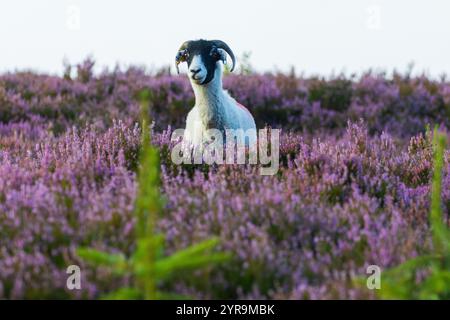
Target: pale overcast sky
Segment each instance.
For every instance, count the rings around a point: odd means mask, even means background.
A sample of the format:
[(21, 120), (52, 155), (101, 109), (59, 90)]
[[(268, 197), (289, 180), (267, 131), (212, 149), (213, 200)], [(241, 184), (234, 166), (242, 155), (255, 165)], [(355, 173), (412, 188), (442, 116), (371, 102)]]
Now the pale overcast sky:
[(395, 68), (405, 71), (408, 64), (414, 60), (416, 71), (426, 71), (431, 75), (437, 76), (445, 72), (450, 75), (450, 1), (444, 0), (255, 0), (227, 0), (222, 1), (194, 0), (179, 1), (171, 0), (158, 1), (132, 0), (3, 0), (0, 6), (0, 72), (31, 68), (43, 72), (62, 73), (62, 59), (67, 58), (70, 63), (78, 63), (90, 54), (96, 59), (98, 65), (113, 67), (117, 62), (123, 65), (144, 65), (150, 68), (172, 64), (177, 49), (183, 41), (196, 38), (221, 39), (228, 43), (238, 56), (247, 50), (252, 52), (251, 60), (256, 70), (267, 71), (278, 69), (287, 70), (293, 65), (299, 73), (328, 75), (335, 71), (360, 72), (369, 68), (381, 68), (390, 72)]

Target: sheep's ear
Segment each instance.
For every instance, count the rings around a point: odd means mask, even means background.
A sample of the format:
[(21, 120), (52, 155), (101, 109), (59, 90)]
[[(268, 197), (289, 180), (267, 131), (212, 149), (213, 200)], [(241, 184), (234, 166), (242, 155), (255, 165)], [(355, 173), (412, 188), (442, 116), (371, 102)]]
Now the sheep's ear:
[(230, 70), (232, 72), (234, 69), (236, 64), (236, 60), (235, 56), (233, 52), (228, 45), (224, 42), (220, 40), (212, 40), (211, 42), (218, 48), (222, 49), (226, 51), (230, 57), (233, 63), (233, 64)]
[(217, 61), (222, 61), (225, 65), (227, 62), (227, 55), (226, 51), (220, 48), (218, 48), (215, 46), (213, 46), (212, 50), (211, 48), (210, 56)]
[(187, 41), (183, 43), (178, 50), (177, 54), (175, 58), (175, 64), (178, 75), (179, 73), (179, 64), (182, 62), (187, 61), (188, 55), (189, 54), (187, 49), (189, 44), (192, 41)]
[(188, 56), (188, 52), (187, 49), (179, 50), (175, 58), (175, 64), (178, 75), (179, 73), (179, 65), (182, 61), (183, 62), (187, 61)]
[(218, 48), (217, 51), (219, 55), (219, 59), (225, 64), (227, 64), (227, 55), (226, 51), (220, 48)]

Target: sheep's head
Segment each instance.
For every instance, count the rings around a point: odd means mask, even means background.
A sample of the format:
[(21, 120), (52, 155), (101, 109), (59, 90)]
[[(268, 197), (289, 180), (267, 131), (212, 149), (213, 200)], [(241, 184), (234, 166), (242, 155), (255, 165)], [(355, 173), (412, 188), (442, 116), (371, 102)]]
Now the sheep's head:
[(230, 71), (233, 71), (236, 61), (233, 52), (225, 42), (218, 40), (196, 40), (194, 41), (186, 41), (179, 49), (175, 60), (177, 72), (179, 72), (178, 65), (182, 62), (187, 62), (188, 68), (188, 75), (192, 82), (200, 85), (204, 85), (210, 82), (213, 78), (219, 61), (226, 63), (227, 53), (231, 58), (233, 64)]

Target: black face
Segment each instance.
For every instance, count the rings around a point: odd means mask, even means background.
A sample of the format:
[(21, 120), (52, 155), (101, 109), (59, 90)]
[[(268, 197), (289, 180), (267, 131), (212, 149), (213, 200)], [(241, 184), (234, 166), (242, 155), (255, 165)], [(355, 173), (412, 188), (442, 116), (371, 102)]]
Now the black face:
[[(204, 85), (208, 83), (213, 80), (217, 61), (226, 59), (224, 58), (214, 43), (206, 40), (198, 40), (194, 41), (188, 41), (186, 48), (180, 51), (177, 56), (177, 64), (181, 62), (187, 62), (189, 73), (191, 77), (195, 75), (191, 66), (192, 62), (195, 56), (201, 56), (204, 68), (206, 69), (206, 77), (200, 84)], [(193, 67), (198, 68), (198, 66), (192, 66)]]

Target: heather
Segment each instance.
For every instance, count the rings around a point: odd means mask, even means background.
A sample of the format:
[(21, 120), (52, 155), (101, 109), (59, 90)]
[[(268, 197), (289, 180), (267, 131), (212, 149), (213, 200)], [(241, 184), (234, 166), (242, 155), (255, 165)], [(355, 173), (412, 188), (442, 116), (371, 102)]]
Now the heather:
[[(438, 124), (444, 133), (450, 126), (450, 84), (445, 81), (397, 74), (391, 77), (380, 74), (367, 73), (358, 78), (334, 77), (330, 79), (309, 78), (280, 74), (227, 75), (223, 85), (254, 114), (259, 127), (281, 128), (281, 168), (276, 176), (260, 176), (256, 165), (176, 166), (170, 162), (170, 131), (183, 126), (185, 117), (193, 103), (193, 96), (187, 79), (162, 72), (154, 75), (139, 68), (107, 70), (96, 76), (92, 71), (93, 61), (87, 60), (61, 77), (24, 72), (0, 75), (0, 298), (95, 298), (134, 283), (133, 275), (120, 277), (105, 266), (93, 267), (80, 258), (76, 250), (81, 247), (131, 256), (137, 247), (135, 201), (138, 194), (138, 162), (142, 146), (138, 94), (143, 88), (149, 91), (152, 140), (161, 158), (161, 206), (155, 230), (165, 236), (167, 256), (210, 238), (220, 239), (217, 250), (230, 253), (232, 258), (221, 264), (200, 269), (189, 275), (180, 273), (161, 284), (161, 290), (201, 298), (287, 298), (291, 299), (376, 298), (373, 291), (353, 285), (352, 277), (364, 274), (366, 266), (375, 264), (388, 269), (425, 254), (435, 247), (429, 221), (433, 157), (432, 133), (425, 127)], [(450, 154), (447, 148), (443, 153), (442, 200), (443, 224), (450, 227)], [(81, 291), (66, 290), (66, 266), (80, 264), (83, 277)]]
[[(439, 80), (430, 79), (425, 76), (412, 77), (409, 73), (388, 75), (381, 73), (367, 72), (358, 77), (338, 75), (325, 79), (317, 77), (306, 78), (292, 74), (235, 74), (224, 77), (224, 86), (237, 100), (251, 110), (259, 127), (268, 126), (316, 134), (320, 131), (335, 134), (344, 130), (348, 120), (357, 121), (363, 117), (371, 134), (384, 130), (396, 136), (407, 138), (425, 130), (427, 124), (439, 124), (447, 129), (450, 124), (450, 84), (443, 78)], [(143, 89), (150, 90), (152, 97), (152, 113), (157, 130), (165, 130), (169, 125), (175, 128), (183, 127), (186, 115), (194, 102), (192, 90), (185, 75), (173, 76), (166, 70), (148, 72), (141, 68), (131, 67), (124, 69), (105, 70), (98, 75), (93, 74), (94, 61), (89, 59), (74, 67), (67, 66), (64, 77), (36, 74), (29, 71), (0, 75), (0, 123), (31, 123), (49, 130), (59, 136), (73, 125), (80, 126), (94, 123), (103, 128), (110, 127), (113, 120), (122, 119), (127, 125), (138, 121), (139, 109), (136, 96)]]

